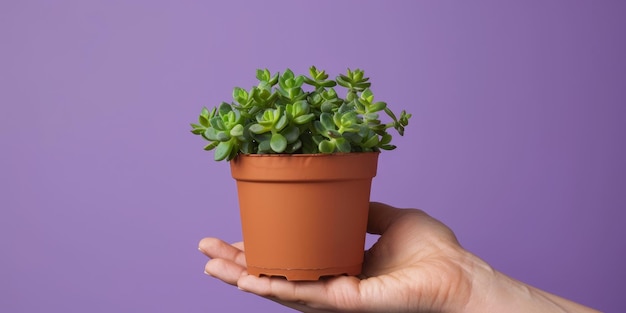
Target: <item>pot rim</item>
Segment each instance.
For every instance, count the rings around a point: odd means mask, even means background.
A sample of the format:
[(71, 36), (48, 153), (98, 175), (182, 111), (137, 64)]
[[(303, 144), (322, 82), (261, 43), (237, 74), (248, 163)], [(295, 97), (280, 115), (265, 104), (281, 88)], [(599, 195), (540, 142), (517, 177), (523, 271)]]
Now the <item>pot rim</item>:
[(245, 154), (235, 157), (230, 163), (232, 177), (239, 181), (281, 181), (285, 182), (304, 181), (317, 181), (363, 179), (370, 179), (376, 176), (378, 159), (380, 152), (358, 152), (354, 153), (318, 154)]
[(380, 154), (380, 151), (373, 151), (371, 152), (352, 152), (344, 153), (340, 152), (332, 153), (318, 153), (310, 154), (296, 153), (292, 154), (286, 153), (274, 153), (258, 154), (254, 154), (242, 153), (238, 154), (236, 158), (241, 156), (248, 157), (328, 157), (332, 156), (335, 157), (348, 156), (358, 154)]

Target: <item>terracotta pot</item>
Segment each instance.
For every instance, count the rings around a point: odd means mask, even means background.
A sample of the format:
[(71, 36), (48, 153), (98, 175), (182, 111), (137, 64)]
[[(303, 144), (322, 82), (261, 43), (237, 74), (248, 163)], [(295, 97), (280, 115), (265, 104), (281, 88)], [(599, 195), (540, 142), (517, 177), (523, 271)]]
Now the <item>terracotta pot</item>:
[(360, 275), (362, 265), (370, 195), (371, 181), (376, 173), (379, 152), (368, 153), (289, 155), (240, 155), (231, 162), (231, 172), (237, 183), (245, 253), (249, 273), (254, 275), (283, 276), (290, 280), (316, 280), (323, 276), (347, 274)]

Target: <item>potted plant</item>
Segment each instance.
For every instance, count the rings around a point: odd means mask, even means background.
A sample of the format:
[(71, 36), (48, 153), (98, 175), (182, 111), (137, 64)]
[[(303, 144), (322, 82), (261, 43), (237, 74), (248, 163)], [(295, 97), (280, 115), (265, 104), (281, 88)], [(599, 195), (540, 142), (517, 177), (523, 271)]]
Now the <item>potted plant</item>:
[[(231, 172), (237, 183), (242, 229), (248, 272), (255, 275), (283, 276), (290, 280), (316, 280), (323, 276), (346, 274), (358, 275), (361, 270), (366, 229), (371, 181), (376, 174), (378, 154), (382, 150), (392, 150), (390, 127), (402, 135), (411, 115), (403, 111), (398, 116), (390, 110), (385, 102), (375, 101), (369, 80), (361, 69), (351, 70), (330, 80), (324, 71), (312, 66), (308, 75), (295, 75), (290, 69), (272, 75), (269, 70), (256, 70), (257, 85), (248, 90), (236, 86), (233, 91), (233, 101), (211, 109), (203, 108), (197, 123), (191, 124), (193, 133), (209, 141), (204, 150), (214, 150), (214, 159), (230, 161)], [(382, 112), (390, 119), (385, 123), (379, 119)]]

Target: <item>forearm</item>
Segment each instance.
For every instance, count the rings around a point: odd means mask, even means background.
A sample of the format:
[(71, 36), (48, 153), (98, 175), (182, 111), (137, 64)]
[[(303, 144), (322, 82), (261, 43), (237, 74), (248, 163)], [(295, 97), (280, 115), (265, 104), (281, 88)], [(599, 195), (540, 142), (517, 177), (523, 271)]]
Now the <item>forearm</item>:
[(585, 313), (590, 312), (596, 313), (601, 311), (590, 308), (580, 304), (547, 292), (545, 291), (534, 288), (537, 293), (548, 299), (563, 308), (567, 312), (576, 312)]
[(526, 312), (585, 313), (600, 312), (598, 311), (549, 293), (516, 280), (494, 270), (487, 279), (478, 280), (478, 288), (487, 291), (481, 294), (480, 292), (474, 294), (478, 297), (468, 304), (466, 313), (483, 312), (503, 312), (518, 313)]

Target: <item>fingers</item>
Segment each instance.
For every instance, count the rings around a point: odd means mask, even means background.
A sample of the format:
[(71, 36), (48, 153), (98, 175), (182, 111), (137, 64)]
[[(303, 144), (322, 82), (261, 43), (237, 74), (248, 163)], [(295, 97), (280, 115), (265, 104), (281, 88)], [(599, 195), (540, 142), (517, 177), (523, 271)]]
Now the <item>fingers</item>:
[(236, 285), (237, 280), (246, 272), (246, 265), (245, 256), (243, 252), (243, 243), (236, 243), (231, 245), (217, 238), (203, 238), (199, 244), (199, 250), (212, 259), (205, 264), (205, 273), (215, 277), (231, 285)]
[[(266, 276), (257, 277), (253, 275), (242, 276), (237, 283), (238, 287), (246, 291), (265, 297), (275, 297), (284, 301), (294, 301), (296, 302), (301, 301), (297, 294), (296, 284), (283, 279), (266, 277)], [(305, 281), (303, 284), (307, 284)]]
[(228, 260), (238, 265), (245, 267), (246, 265), (245, 259), (245, 255), (243, 251), (243, 243), (236, 243), (231, 245), (219, 239), (215, 238), (205, 238), (200, 241), (199, 246), (199, 250), (203, 253), (209, 257), (213, 259), (223, 259)]
[(357, 307), (361, 304), (361, 299), (359, 293), (359, 281), (356, 277), (341, 276), (318, 281), (304, 282), (291, 282), (281, 278), (259, 277), (251, 275), (242, 275), (237, 282), (238, 287), (246, 291), (256, 294), (260, 296), (267, 297), (281, 303), (291, 303), (293, 308), (303, 306), (320, 311), (326, 308), (353, 309)]
[(387, 231), (392, 225), (400, 220), (406, 219), (406, 216), (415, 216), (420, 217), (420, 220), (426, 221), (435, 220), (422, 210), (418, 209), (399, 209), (383, 203), (375, 202), (371, 202), (369, 208), (367, 232), (373, 234), (381, 235)]
[[(235, 285), (244, 290), (267, 298), (300, 311), (307, 312), (327, 312), (321, 309), (337, 307), (333, 302), (338, 291), (345, 290), (354, 290), (359, 280), (353, 277), (339, 277), (322, 281), (293, 283), (281, 278), (258, 277), (251, 275), (247, 275), (245, 259), (242, 242), (236, 243), (231, 245), (217, 238), (203, 238), (199, 244), (199, 250), (212, 259), (205, 266), (206, 273), (231, 285)], [(354, 297), (358, 296), (358, 292), (350, 292)]]
[(245, 267), (228, 260), (222, 259), (211, 259), (206, 263), (205, 268), (205, 273), (221, 280), (227, 283), (232, 285), (236, 285), (237, 281), (240, 277), (246, 273), (246, 269)]

